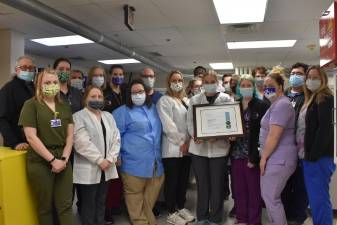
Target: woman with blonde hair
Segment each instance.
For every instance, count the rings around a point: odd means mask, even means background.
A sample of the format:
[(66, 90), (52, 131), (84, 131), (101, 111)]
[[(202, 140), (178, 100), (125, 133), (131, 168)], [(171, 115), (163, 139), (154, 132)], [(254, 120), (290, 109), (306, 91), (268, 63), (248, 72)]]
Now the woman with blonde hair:
[(83, 225), (100, 225), (104, 224), (104, 218), (106, 197), (108, 190), (108, 181), (112, 179), (118, 178), (117, 170), (115, 164), (119, 155), (120, 145), (120, 136), (115, 121), (109, 112), (103, 111), (104, 103), (103, 91), (99, 87), (93, 86), (89, 86), (84, 93), (84, 109), (74, 114), (75, 129), (74, 130), (74, 145), (75, 149), (74, 160), (74, 180), (81, 204), (79, 214)]
[(186, 120), (187, 118), (188, 100), (184, 90), (184, 83), (183, 74), (179, 71), (173, 71), (168, 75), (166, 85), (167, 89), (167, 93), (159, 99), (157, 106), (157, 110), (163, 126), (162, 145), (162, 155), (165, 172), (164, 194), (165, 198), (166, 206), (169, 212), (167, 219), (167, 222), (173, 224), (185, 224), (194, 220), (194, 216), (192, 216), (190, 211), (185, 208), (186, 195), (191, 162), (188, 152), (190, 137), (188, 133)]
[(333, 223), (332, 207), (329, 194), (329, 186), (332, 174), (334, 173), (336, 167), (333, 160), (334, 150), (334, 132), (332, 115), (334, 104), (333, 102), (334, 98), (332, 92), (328, 86), (328, 78), (323, 69), (318, 66), (313, 66), (308, 69), (306, 77), (306, 82), (304, 88), (305, 98), (305, 102), (302, 108), (299, 118), (299, 130), (304, 126), (305, 132), (296, 136), (303, 136), (299, 139), (302, 146), (302, 150), (304, 154), (303, 168), (305, 181), (314, 225), (325, 225)]
[(60, 88), (60, 84), (56, 70), (45, 69), (37, 78), (36, 87), (36, 93), (34, 97), (26, 101), (21, 112), (19, 121), (19, 125), (23, 126), (24, 132), (30, 147), (27, 154), (27, 170), (28, 180), (36, 197), (39, 225), (53, 225), (53, 206), (55, 206), (60, 225), (75, 225), (72, 210), (72, 169), (68, 160), (72, 150), (73, 140), (73, 122), (71, 110), (69, 106), (61, 101), (59, 96)]
[(97, 87), (103, 90), (107, 89), (106, 88), (106, 74), (105, 70), (102, 66), (98, 65), (94, 65), (96, 66), (91, 67), (88, 73), (88, 86), (92, 85)]

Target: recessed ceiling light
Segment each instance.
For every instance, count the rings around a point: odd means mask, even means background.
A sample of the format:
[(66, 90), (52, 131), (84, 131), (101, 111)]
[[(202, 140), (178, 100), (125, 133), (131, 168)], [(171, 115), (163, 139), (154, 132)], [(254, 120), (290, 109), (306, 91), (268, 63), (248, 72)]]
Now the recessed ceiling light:
[(260, 48), (275, 48), (288, 47), (292, 47), (295, 45), (296, 41), (297, 40), (273, 40), (271, 41), (257, 41), (239, 42), (227, 42), (228, 49), (241, 49)]
[(81, 36), (77, 35), (72, 35), (70, 36), (64, 36), (47, 38), (33, 39), (30, 40), (34, 42), (35, 42), (48, 46), (57, 46), (70, 45), (83, 44), (94, 43), (94, 42)]
[(223, 62), (221, 63), (209, 63), (209, 65), (213, 68), (211, 69), (218, 70), (229, 70), (234, 68), (233, 65), (233, 63), (231, 62)]
[(251, 23), (264, 22), (265, 14), (267, 6), (267, 0), (213, 0), (214, 5), (217, 13), (220, 24), (230, 24), (247, 23)]
[(104, 64), (128, 64), (137, 63), (141, 63), (140, 61), (130, 58), (128, 59), (121, 59), (105, 60), (101, 60), (97, 61), (100, 62)]

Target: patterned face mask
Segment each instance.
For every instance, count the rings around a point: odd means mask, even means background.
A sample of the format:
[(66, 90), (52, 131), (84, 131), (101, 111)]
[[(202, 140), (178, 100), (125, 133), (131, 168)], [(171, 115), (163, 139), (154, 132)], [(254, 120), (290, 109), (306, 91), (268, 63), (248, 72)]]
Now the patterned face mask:
[(52, 97), (56, 96), (59, 92), (60, 91), (60, 87), (59, 84), (49, 84), (47, 85), (43, 85), (42, 87), (42, 91), (43, 95), (48, 97)]
[(60, 71), (59, 73), (58, 71), (58, 76), (59, 80), (61, 83), (65, 83), (69, 80), (70, 74), (70, 72)]

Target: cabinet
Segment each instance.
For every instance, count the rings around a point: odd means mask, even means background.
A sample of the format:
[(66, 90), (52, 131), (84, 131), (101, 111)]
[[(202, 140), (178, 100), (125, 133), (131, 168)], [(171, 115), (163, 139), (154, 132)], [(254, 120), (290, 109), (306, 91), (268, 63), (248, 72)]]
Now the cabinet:
[(26, 173), (26, 152), (20, 152), (0, 147), (0, 225), (38, 225), (36, 210), (33, 199), (33, 196), (28, 184)]

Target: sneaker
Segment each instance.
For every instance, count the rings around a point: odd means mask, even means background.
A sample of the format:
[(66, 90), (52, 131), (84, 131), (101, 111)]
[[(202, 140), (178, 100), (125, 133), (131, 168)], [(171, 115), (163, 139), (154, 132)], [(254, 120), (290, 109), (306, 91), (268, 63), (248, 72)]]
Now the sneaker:
[(167, 218), (167, 222), (174, 225), (185, 225), (189, 222), (185, 220), (181, 217), (180, 217), (178, 212), (176, 212), (172, 214), (169, 214)]
[(188, 222), (192, 222), (196, 219), (195, 218), (189, 210), (185, 208), (182, 209), (178, 211), (179, 216), (185, 220), (186, 221)]

